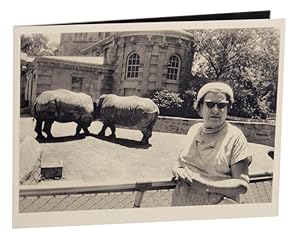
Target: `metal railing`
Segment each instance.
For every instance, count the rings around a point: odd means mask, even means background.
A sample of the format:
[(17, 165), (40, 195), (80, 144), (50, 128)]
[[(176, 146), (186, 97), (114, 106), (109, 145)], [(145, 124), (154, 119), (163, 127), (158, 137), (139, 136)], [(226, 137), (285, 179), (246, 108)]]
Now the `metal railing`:
[[(172, 192), (176, 185), (175, 182), (169, 179), (158, 179), (160, 180), (145, 181), (130, 183), (105, 185), (93, 184), (69, 184), (63, 181), (51, 183), (52, 184), (21, 185), (19, 191), (19, 213), (58, 211), (85, 210), (98, 209), (114, 209), (138, 207), (166, 207), (170, 206)], [(241, 195), (241, 203), (263, 203), (272, 201), (272, 175), (268, 174), (266, 175), (260, 175), (250, 176), (250, 187), (246, 194)]]

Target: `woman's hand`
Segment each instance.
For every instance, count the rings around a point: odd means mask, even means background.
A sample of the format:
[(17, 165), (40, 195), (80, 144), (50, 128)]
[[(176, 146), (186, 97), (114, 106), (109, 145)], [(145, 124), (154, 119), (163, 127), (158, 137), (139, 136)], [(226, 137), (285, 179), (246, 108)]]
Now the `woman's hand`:
[(172, 173), (174, 176), (176, 181), (177, 180), (184, 181), (189, 185), (191, 185), (193, 181), (192, 177), (192, 173), (191, 172), (187, 167), (177, 166), (173, 168)]

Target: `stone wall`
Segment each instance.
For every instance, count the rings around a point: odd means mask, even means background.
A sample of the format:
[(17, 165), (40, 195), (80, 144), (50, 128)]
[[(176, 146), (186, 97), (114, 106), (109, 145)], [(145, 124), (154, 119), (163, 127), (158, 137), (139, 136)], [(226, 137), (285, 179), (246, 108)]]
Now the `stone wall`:
[[(271, 124), (262, 122), (250, 122), (234, 121), (230, 121), (230, 123), (236, 126), (242, 130), (246, 137), (249, 142), (251, 142), (265, 145), (274, 146), (275, 130), (275, 124)], [(194, 124), (202, 120), (198, 119), (179, 118), (175, 117), (164, 117), (160, 116), (156, 123), (154, 127), (154, 131), (165, 132), (175, 133), (182, 134), (186, 134), (189, 128)]]

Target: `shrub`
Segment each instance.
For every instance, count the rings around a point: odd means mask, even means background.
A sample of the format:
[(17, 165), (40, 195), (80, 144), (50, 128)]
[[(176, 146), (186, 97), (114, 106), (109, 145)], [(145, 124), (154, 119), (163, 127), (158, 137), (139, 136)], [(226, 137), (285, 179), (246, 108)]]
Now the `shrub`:
[(180, 97), (180, 93), (173, 92), (166, 90), (157, 90), (149, 93), (147, 96), (151, 98), (154, 103), (156, 103), (160, 110), (160, 114), (162, 115), (169, 116), (180, 116), (181, 109), (183, 102), (183, 101)]

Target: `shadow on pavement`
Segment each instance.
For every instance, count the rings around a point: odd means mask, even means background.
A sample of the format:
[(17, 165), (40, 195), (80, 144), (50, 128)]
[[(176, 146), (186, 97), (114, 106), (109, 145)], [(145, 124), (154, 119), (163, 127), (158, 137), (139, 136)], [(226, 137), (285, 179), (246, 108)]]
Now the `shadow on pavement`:
[(41, 138), (36, 138), (36, 140), (40, 143), (55, 143), (64, 142), (80, 140), (85, 138), (86, 136), (83, 134), (81, 134), (77, 136), (71, 135), (69, 136), (55, 137), (49, 139), (45, 138), (39, 139)]
[(130, 148), (146, 149), (152, 146), (151, 144), (141, 144), (141, 142), (139, 141), (127, 139), (121, 138), (114, 138), (107, 136), (100, 136), (93, 134), (91, 134), (89, 135), (100, 140), (113, 143)]
[(107, 136), (99, 136), (95, 134), (91, 134), (86, 136), (83, 134), (81, 134), (78, 136), (71, 135), (69, 136), (55, 137), (47, 139), (48, 138), (36, 138), (36, 140), (40, 143), (56, 143), (74, 141), (84, 139), (84, 138), (89, 136), (107, 142), (115, 143), (116, 144), (130, 148), (142, 149), (146, 149), (152, 146), (151, 144), (141, 144), (141, 142), (139, 141), (121, 138), (114, 138)]

